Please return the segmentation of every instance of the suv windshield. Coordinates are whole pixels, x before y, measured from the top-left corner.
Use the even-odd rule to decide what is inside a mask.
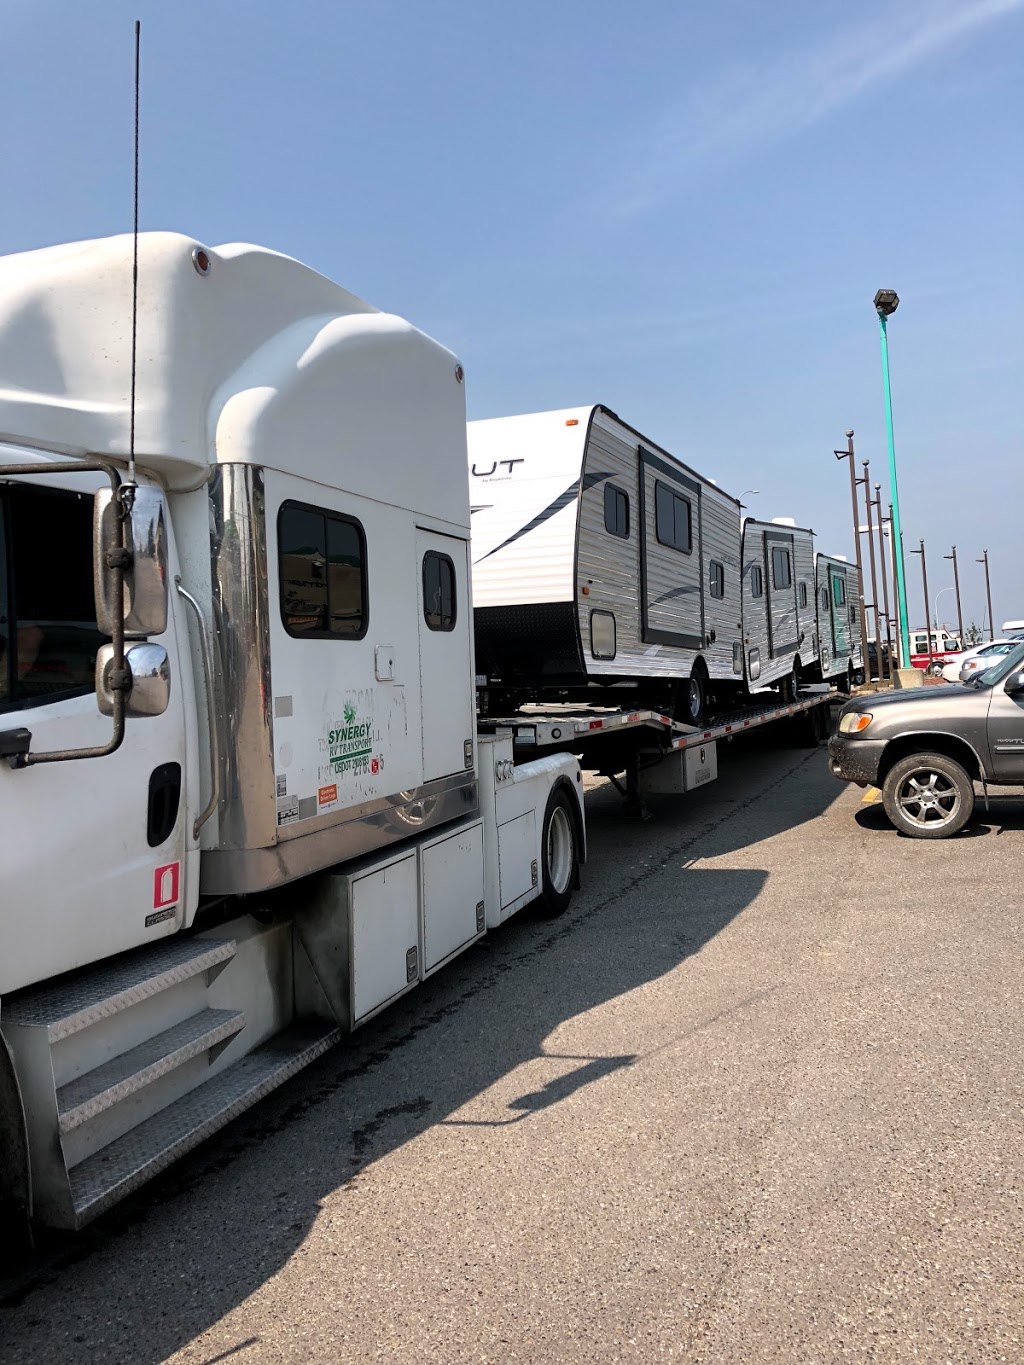
[[[1024,640],[1001,658],[998,662],[976,675],[971,681],[971,685],[978,688],[989,688],[995,686],[1016,669],[1024,668]]]

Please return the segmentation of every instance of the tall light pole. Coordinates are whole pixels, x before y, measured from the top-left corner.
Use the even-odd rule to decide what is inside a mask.
[[[984,564],[987,600],[988,610],[990,643],[994,638],[994,624],[992,608],[988,554],[987,549],[983,551],[983,557],[975,562]]]
[[[865,459],[862,463],[863,472],[864,498],[867,521],[868,553],[872,592],[872,609],[874,614],[876,653],[879,672],[879,681],[883,679],[882,662],[882,650],[874,546],[872,508],[873,504],[870,490],[869,461]],[[867,682],[871,682],[866,640],[863,645],[867,678]]]
[[[925,545],[922,538],[919,550],[912,550],[911,553],[920,554],[921,558],[923,585],[926,635],[927,633],[929,663],[928,667],[930,673],[934,665],[933,635],[930,623],[930,603],[926,568],[925,551]]]
[[[895,670],[893,661],[891,623],[889,611],[888,580],[886,564],[885,534],[882,514],[881,485],[875,483],[875,505],[877,516],[879,535],[879,557],[882,583],[886,644],[886,651],[888,655],[888,669],[890,683],[895,684]]]
[[[890,478],[897,607],[901,666],[909,667],[910,653],[906,587],[899,505],[893,427],[887,337],[887,318],[895,312],[899,304],[899,298],[895,290],[879,289],[874,296],[874,305],[879,319]]]
[[[849,463],[854,542],[857,572],[860,629],[861,633],[861,643],[864,659],[865,676],[869,671],[867,664],[867,645],[868,647],[863,571],[859,530],[859,520],[857,504],[857,486],[860,481],[856,478],[854,459],[854,431],[851,429],[846,432],[848,447],[844,450],[833,450],[837,460],[847,459]]]
[[[952,554],[943,558],[953,561],[954,583],[956,597],[959,634],[958,638],[962,648],[965,642],[959,582],[956,546],[952,545]]]

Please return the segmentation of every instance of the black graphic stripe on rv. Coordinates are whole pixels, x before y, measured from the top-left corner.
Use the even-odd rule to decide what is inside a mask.
[[[684,595],[699,592],[699,585],[695,585],[677,587],[664,593],[655,599],[648,605],[653,606],[675,599]]]
[[[479,563],[534,530],[576,500],[580,491],[580,480],[574,480],[572,484],[529,522],[511,535],[504,541],[474,563]],[[612,476],[611,472],[599,472],[595,471],[584,475],[582,491],[586,491],[590,488]]]

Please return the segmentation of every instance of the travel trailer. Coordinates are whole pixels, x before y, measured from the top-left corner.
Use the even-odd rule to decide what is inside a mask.
[[[814,584],[814,559],[813,532],[786,518],[768,522],[745,518],[742,533],[742,614],[745,675],[750,688],[776,684],[787,698],[795,698],[800,682],[818,675],[818,633]]]
[[[738,501],[637,431],[604,406],[594,406],[471,422],[468,428],[477,673],[484,676],[498,710],[521,699],[605,697],[610,705],[627,688],[637,704],[651,706],[696,725],[705,717],[710,693],[720,698],[738,693],[744,682],[740,589],[740,511]]]
[[[817,605],[818,661],[817,673],[824,681],[836,681],[850,689],[864,666],[864,653],[861,635],[856,567],[841,557],[826,555],[818,552],[815,563],[815,586]]]

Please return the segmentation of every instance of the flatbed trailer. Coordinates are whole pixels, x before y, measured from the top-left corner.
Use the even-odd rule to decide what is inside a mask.
[[[479,718],[481,732],[511,734],[517,759],[557,752],[574,753],[583,769],[608,777],[621,791],[631,812],[646,815],[644,797],[690,791],[717,778],[717,745],[771,724],[787,723],[794,744],[814,747],[827,735],[827,707],[846,700],[846,694],[822,685],[801,688],[795,700],[782,702],[776,697],[752,698],[748,706],[720,714],[697,728],[655,710],[571,705],[525,706],[513,716]]]

